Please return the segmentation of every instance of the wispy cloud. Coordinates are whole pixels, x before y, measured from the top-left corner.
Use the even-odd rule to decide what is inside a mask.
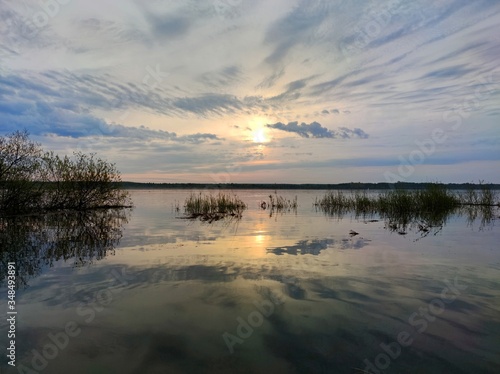
[[[338,178],[383,180],[383,172],[417,149],[414,142],[429,139],[435,129],[443,129],[449,137],[426,162],[415,176],[472,179],[482,168],[498,165],[500,78],[500,42],[497,36],[500,19],[500,2],[489,0],[423,0],[417,4],[401,0],[373,2],[335,2],[328,0],[273,1],[143,2],[132,0],[104,2],[95,8],[84,2],[68,2],[49,14],[39,1],[19,0],[0,5],[0,134],[26,127],[44,146],[67,150],[85,141],[118,162],[119,167],[138,176],[146,162],[161,173],[182,173],[206,181],[206,174],[240,162],[247,165],[246,181],[265,175],[270,181],[278,176],[288,181],[296,180],[306,164],[290,165],[290,156],[305,157],[308,177],[319,181],[328,179],[320,169],[349,167],[349,174],[338,172]],[[33,16],[42,13],[44,26],[34,27]],[[133,160],[123,161],[123,150],[133,148]],[[335,142],[335,148],[328,139],[365,139],[361,141]],[[458,131],[450,129],[457,120],[462,123]],[[475,163],[474,170],[468,166],[468,160]],[[243,175],[231,175],[235,182]]]
[[[304,138],[324,138],[337,139],[368,138],[368,135],[362,130],[358,128],[350,129],[343,127],[334,130],[330,130],[324,127],[319,122],[313,122],[309,124],[303,123],[299,124],[297,121],[284,124],[280,122],[273,124],[267,124],[266,127],[296,134]]]

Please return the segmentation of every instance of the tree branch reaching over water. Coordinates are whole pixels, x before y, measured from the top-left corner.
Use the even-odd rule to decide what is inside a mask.
[[[27,131],[17,131],[6,137],[0,137],[0,215],[13,215],[29,213],[40,213],[62,209],[81,210],[109,207],[130,207],[130,199],[127,192],[120,189],[121,176],[115,165],[99,158],[94,154],[74,153],[73,157],[61,157],[51,152],[44,152],[39,144],[30,140]]]

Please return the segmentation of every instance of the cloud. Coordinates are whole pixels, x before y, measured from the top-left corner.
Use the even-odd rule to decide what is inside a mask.
[[[124,0],[120,3],[108,2],[97,8],[81,2],[72,2],[30,36],[33,15],[42,9],[38,3],[22,0],[0,8],[0,133],[26,128],[42,143],[65,148],[87,141],[117,160],[129,171],[143,172],[143,165],[157,160],[153,170],[185,170],[193,177],[215,166],[224,169],[227,162],[241,162],[241,148],[252,145],[250,133],[263,123],[269,124],[266,130],[280,136],[262,146],[264,162],[255,164],[251,170],[257,177],[274,161],[279,171],[292,149],[310,162],[307,171],[282,173],[283,180],[297,180],[302,173],[316,175],[318,180],[328,180],[319,169],[324,161],[333,168],[343,167],[337,152],[344,157],[363,157],[355,162],[381,169],[360,176],[380,177],[382,168],[398,162],[398,153],[405,154],[406,149],[394,150],[396,146],[412,148],[414,139],[426,139],[436,126],[449,129],[453,119],[462,118],[464,125],[441,148],[463,163],[472,156],[458,158],[459,152],[485,154],[487,149],[498,149],[498,120],[500,43],[496,35],[500,17],[500,2],[491,0],[461,0],[423,1],[425,6],[399,0],[380,2],[334,2],[327,0],[298,0],[292,4],[283,0],[277,3],[222,0],[203,3],[192,0],[180,3],[171,2]],[[332,149],[330,141],[309,141],[314,138],[333,139],[359,139],[369,136],[357,126],[371,130],[369,141],[346,143],[344,149]],[[138,160],[142,151],[145,156],[134,164],[123,158],[133,144]],[[460,175],[457,163],[457,178],[469,179],[468,175],[479,175],[481,168],[463,166],[469,174]],[[436,166],[434,175],[448,175],[448,169]],[[494,144],[475,144],[482,137],[491,138]],[[265,178],[278,178],[274,169]],[[339,178],[350,178],[344,169]],[[332,120],[342,118],[342,127]]]
[[[284,68],[279,68],[270,75],[265,78],[264,79],[257,87],[258,88],[270,88],[274,86],[280,78],[284,76],[285,72]]]
[[[241,68],[235,65],[230,65],[218,70],[205,73],[200,76],[200,80],[206,87],[211,88],[224,88],[240,81],[241,80],[242,72]]]
[[[452,78],[461,77],[465,75],[470,72],[475,70],[470,68],[465,68],[465,65],[456,65],[458,66],[453,66],[440,69],[428,73],[421,77],[421,79],[429,78],[434,79],[448,79]]]
[[[241,109],[242,105],[238,98],[232,95],[218,94],[205,94],[205,95],[194,97],[179,98],[173,101],[173,106],[184,111],[190,112],[201,115],[210,114],[222,114],[225,112],[233,112],[237,109]]]
[[[169,96],[160,90],[149,89],[143,85],[139,87],[133,84],[117,82],[110,75],[98,76],[65,72],[48,71],[41,74],[27,73],[23,77],[11,75],[0,76],[0,104],[10,102],[18,106],[26,105],[25,102],[38,103],[50,102],[50,107],[54,109],[62,107],[77,112],[89,111],[98,109],[106,111],[115,110],[139,109],[169,116],[179,116],[183,114],[194,114],[202,116],[224,114],[264,105],[259,98],[245,98],[241,100],[234,95],[210,93],[181,97]]]
[[[118,124],[110,124],[104,120],[89,113],[87,109],[80,106],[73,102],[62,98],[58,101],[41,101],[41,97],[35,96],[25,99],[0,96],[0,116],[2,123],[1,132],[9,133],[19,129],[27,129],[32,135],[44,135],[51,134],[59,136],[75,138],[83,138],[91,136],[148,140],[155,139],[184,143],[197,143],[223,140],[213,133],[198,133],[179,136],[174,132],[159,130],[151,130],[144,126],[135,127]]]
[[[265,42],[274,46],[274,50],[265,58],[265,62],[272,65],[280,64],[293,48],[299,44],[306,44],[310,41],[310,37],[325,18],[327,18],[330,12],[331,5],[329,1],[319,0],[301,0],[297,6],[289,13],[284,17],[275,22],[267,31]]]
[[[190,25],[190,21],[183,17],[172,15],[159,15],[151,12],[147,12],[146,15],[147,20],[150,22],[152,32],[155,36],[163,38],[173,38],[181,36],[187,33],[189,29]]]
[[[280,122],[273,124],[267,124],[266,127],[287,132],[295,133],[304,138],[328,138],[335,139],[368,138],[368,135],[362,130],[358,128],[352,129],[341,127],[335,130],[330,130],[324,127],[319,122],[313,122],[309,124],[303,123],[300,124],[297,121],[284,124]]]
[[[97,48],[102,48],[103,42],[110,43],[121,44],[130,42],[147,43],[151,41],[147,33],[134,25],[91,17],[92,18],[85,18],[77,22],[74,26],[76,31],[80,33],[84,33],[87,37],[85,43],[87,46],[92,45]]]

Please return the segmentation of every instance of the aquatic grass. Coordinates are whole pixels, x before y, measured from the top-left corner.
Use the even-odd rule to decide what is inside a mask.
[[[451,213],[467,210],[467,215],[472,217],[474,208],[481,208],[482,215],[486,217],[492,216],[492,212],[487,212],[494,206],[499,204],[495,192],[488,185],[483,185],[479,191],[469,190],[459,195],[440,184],[430,183],[423,189],[416,190],[396,189],[370,195],[360,191],[346,193],[342,191],[330,191],[320,198],[316,198],[314,205],[327,214],[340,217],[349,212],[354,212],[356,217],[377,214],[382,218],[387,219],[386,228],[404,235],[410,226],[414,226],[421,232],[427,235],[432,227],[440,230]]]
[[[320,199],[316,198],[314,205],[317,207],[330,214],[342,215],[350,211],[354,211],[358,214],[362,214],[364,215],[376,212],[378,209],[378,201],[370,197],[364,192],[357,191],[353,193],[345,193],[340,190],[336,191],[329,191]]]
[[[429,213],[453,209],[463,205],[479,205],[492,206],[498,204],[495,192],[489,188],[483,187],[479,193],[475,191],[470,191],[460,196],[439,184],[429,184],[425,189],[419,190],[410,190],[398,189],[386,191],[374,196],[370,196],[365,192],[354,192],[346,193],[342,191],[330,191],[320,198],[316,198],[315,206],[328,210],[338,211],[351,210],[362,213],[366,213],[373,212],[387,214],[414,214]]]
[[[491,206],[500,206],[500,202],[498,198],[497,191],[493,190],[490,186],[486,184],[485,185],[483,181],[479,181],[480,189],[476,190],[472,187],[468,189],[460,195],[460,204],[462,205]]]
[[[274,196],[269,194],[269,202],[261,201],[260,206],[264,210],[269,209],[269,215],[271,218],[274,212],[281,213],[281,214],[291,212],[297,213],[298,202],[297,201],[297,195],[292,199],[287,199],[280,195],[279,196],[275,190]]]
[[[353,197],[355,206],[358,211],[364,213],[368,213],[372,212],[375,208],[374,204],[373,203],[365,192],[356,191]]]
[[[314,205],[321,208],[325,210],[334,210],[347,208],[348,209],[352,208],[352,202],[342,191],[338,190],[339,191],[329,191],[320,199],[316,198]]]
[[[437,222],[445,215],[452,210],[459,206],[460,202],[456,195],[442,186],[434,184],[430,184],[425,190],[411,190],[397,189],[383,192],[377,195],[370,196],[365,192],[344,193],[343,191],[328,192],[321,198],[316,200],[315,205],[327,213],[332,214],[344,214],[350,211],[354,212],[356,216],[360,215],[364,216],[377,213],[383,217],[391,219],[397,219],[398,222],[409,222],[420,219],[424,219],[433,223]]]
[[[355,210],[353,205],[353,201],[342,191],[338,190],[339,191],[329,191],[325,193],[325,195],[320,198],[316,198],[313,205],[318,209],[322,211],[326,214],[332,216],[338,217],[339,219],[343,217],[343,215],[350,211]]]
[[[296,195],[293,199],[287,199],[280,195],[279,196],[277,191],[274,191],[274,196],[269,194],[269,202],[261,201],[260,206],[263,210],[269,209],[269,217],[272,217],[274,212],[283,214],[284,213],[295,212],[293,213],[297,214],[297,208],[298,204]]]
[[[463,204],[472,205],[476,205],[479,201],[479,197],[478,193],[475,189],[471,187],[472,188],[468,188],[465,192],[460,195],[461,203]]]
[[[460,202],[458,196],[454,193],[443,186],[438,184],[429,184],[426,189],[422,190],[417,190],[415,194],[415,199],[418,204],[420,209],[429,212],[441,210],[447,210],[455,208]]]
[[[270,207],[269,208],[279,211],[296,210],[298,205],[297,200],[297,196],[295,196],[292,200],[284,198],[283,196],[279,195],[275,191],[275,195],[269,195],[270,203],[265,205]]]
[[[247,207],[245,203],[235,195],[220,192],[216,195],[199,193],[198,195],[193,193],[185,200],[184,209],[189,218],[199,218],[205,221],[213,221],[221,219],[228,216],[235,217],[241,217],[242,213]]]
[[[500,203],[498,199],[496,191],[494,191],[490,186],[484,185],[481,181],[481,188],[480,193],[479,204],[483,206],[491,206],[495,205],[500,206]]]

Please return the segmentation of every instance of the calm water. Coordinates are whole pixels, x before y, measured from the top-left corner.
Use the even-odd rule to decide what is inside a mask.
[[[5,354],[1,360],[0,373],[16,373],[22,367],[45,373],[363,373],[500,373],[500,291],[499,210],[494,211],[493,219],[481,222],[481,213],[473,220],[465,214],[449,216],[443,226],[419,231],[418,224],[394,230],[377,217],[331,217],[315,210],[312,203],[324,191],[284,191],[279,193],[291,198],[298,195],[298,212],[270,213],[259,208],[259,202],[275,191],[235,191],[249,206],[242,219],[207,223],[180,219],[175,204],[182,204],[189,191],[132,191],[135,207],[130,213],[98,212],[90,216],[52,215],[41,220],[2,221],[0,227],[2,251],[0,302],[3,317],[0,322],[0,347],[5,353],[8,340],[6,262],[16,261],[19,288],[16,295],[16,369],[7,366]],[[351,237],[350,229],[360,234]]]

